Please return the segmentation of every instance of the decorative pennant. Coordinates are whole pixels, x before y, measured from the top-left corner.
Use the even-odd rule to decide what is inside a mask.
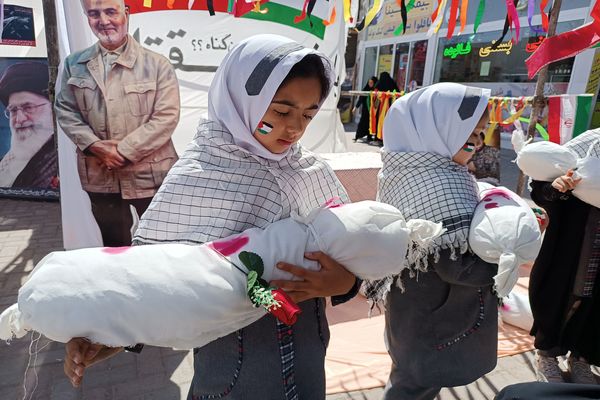
[[[457,15],[458,15],[459,0],[451,0],[450,14],[449,17],[447,32],[446,38],[449,39],[452,37],[456,26]]]
[[[533,78],[541,68],[553,62],[572,57],[593,46],[600,43],[600,19],[595,20],[581,27],[565,33],[545,39],[538,48],[525,62],[527,66],[529,79]],[[596,4],[600,4],[600,0]]]
[[[431,37],[434,34],[438,32],[443,22],[445,11],[448,3],[447,0],[438,0],[438,6],[432,15],[432,24],[429,29],[427,33],[427,37]]]
[[[474,34],[476,33],[483,18],[483,16],[485,12],[486,0],[480,0],[478,9],[476,17],[474,24]]]
[[[383,0],[374,0],[374,2],[371,8],[367,13],[364,19],[357,24],[356,28],[358,31],[362,31],[365,28],[369,26],[377,14],[381,11],[383,4]]]
[[[377,102],[378,92],[379,91],[375,90],[371,92],[369,97],[370,101],[369,114],[369,131],[371,135],[377,135]]]
[[[520,33],[520,23],[518,14],[516,8],[520,0],[506,0],[507,8],[507,15],[511,18],[509,18],[511,29],[511,31],[514,26],[515,36],[513,40],[515,43],[519,41]]]
[[[548,30],[549,24],[549,18],[548,14],[545,13],[545,9],[549,1],[550,0],[541,0],[540,6],[540,10],[542,21],[542,26],[545,32],[549,31]]]
[[[401,11],[401,15],[403,27],[403,33],[405,33],[407,24],[407,17],[408,13],[407,8],[405,1],[406,0],[399,0],[400,2]]]
[[[460,11],[460,23],[461,28],[460,29],[459,34],[462,34],[466,26],[467,18],[467,14],[468,10],[469,0],[462,0]]]
[[[511,19],[510,12],[507,12],[507,15],[505,19],[505,23],[503,29],[501,37],[496,41],[492,47],[494,51],[503,41],[507,34],[509,29],[511,26]],[[515,0],[514,1],[513,5],[515,5],[518,3],[518,0]],[[508,6],[508,2],[509,2],[513,1],[513,0],[506,0]]]
[[[344,21],[347,22],[352,23],[351,6],[351,0],[344,0],[343,3],[343,9]]]
[[[394,30],[394,35],[397,36],[403,33],[405,33],[406,29],[405,27],[407,23],[403,22]],[[406,11],[407,15],[413,9],[415,4],[415,0],[410,0],[408,4],[406,4]],[[401,0],[396,0],[399,1]]]

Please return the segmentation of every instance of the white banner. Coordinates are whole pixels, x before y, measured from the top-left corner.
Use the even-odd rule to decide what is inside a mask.
[[[181,118],[173,137],[176,149],[181,154],[195,133],[198,122],[207,112],[208,91],[216,68],[232,46],[250,36],[261,33],[273,33],[289,37],[308,47],[316,48],[328,56],[334,64],[337,77],[336,87],[317,116],[310,125],[301,142],[309,149],[320,153],[342,152],[346,150],[346,142],[343,128],[337,110],[340,86],[344,79],[345,69],[344,57],[346,41],[346,28],[342,16],[343,0],[335,0],[339,16],[334,23],[326,27],[323,39],[303,30],[277,23],[247,18],[237,18],[221,12],[211,17],[207,11],[181,10],[146,12],[131,15],[129,31],[144,46],[167,57],[176,69],[181,92]],[[75,147],[63,133],[59,131],[59,151],[64,248],[69,249],[98,246],[102,245],[98,229],[92,216],[87,195],[81,188],[77,171]],[[56,0],[61,58],[92,45],[96,40],[89,27],[79,2],[62,0]],[[329,15],[333,1],[317,1],[312,14],[320,25]],[[295,8],[302,7],[297,0],[274,0],[277,4]],[[266,3],[261,7],[268,10],[270,3]],[[298,8],[298,16],[302,10]]]

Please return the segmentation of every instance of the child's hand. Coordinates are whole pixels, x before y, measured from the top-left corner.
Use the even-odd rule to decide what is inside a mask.
[[[83,378],[85,369],[99,362],[115,355],[124,349],[122,347],[112,348],[97,344],[93,344],[85,338],[73,338],[66,344],[65,348],[66,352],[64,364],[64,372],[69,379],[73,387],[79,387]]]
[[[574,171],[571,169],[569,169],[566,174],[555,179],[552,183],[552,187],[561,192],[562,193],[572,190],[578,185],[582,178],[573,178]]]
[[[281,262],[277,264],[277,268],[291,273],[302,279],[299,281],[290,281],[282,280],[272,281],[271,284],[281,288],[286,291],[291,298],[297,303],[313,298],[341,295],[348,293],[352,288],[355,282],[355,276],[344,268],[341,264],[337,262],[327,255],[321,252],[305,253],[305,258],[319,262],[321,269],[318,271],[312,271],[290,264]]]

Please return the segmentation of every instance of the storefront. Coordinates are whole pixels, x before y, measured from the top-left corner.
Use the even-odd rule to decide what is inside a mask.
[[[437,3],[431,0],[416,2],[414,9],[409,12],[406,33],[397,35],[393,32],[401,23],[400,9],[395,0],[387,0],[376,24],[370,26],[360,36],[357,65],[359,69],[356,87],[361,89],[369,78],[387,70],[396,81],[400,89],[408,91],[437,82],[450,81],[491,88],[495,96],[514,96],[533,95],[535,88],[535,80],[528,80],[525,61],[543,40],[539,10],[532,20],[533,29],[529,28],[527,18],[527,1],[518,7],[521,25],[520,41],[513,44],[510,31],[497,47],[492,46],[501,36],[506,14],[505,2],[487,1],[484,17],[477,33],[473,36],[473,25],[476,15],[478,2],[470,2],[466,27],[463,34],[446,39],[446,22],[438,33],[428,38],[426,33],[431,25],[430,17]],[[576,90],[583,90],[587,87],[580,88],[572,82],[577,75],[589,75],[593,59],[588,56],[581,56],[586,62],[575,62],[574,58],[551,64],[546,94],[561,94]],[[582,25],[589,14],[590,0],[571,0],[563,3],[557,29],[558,33],[570,30]]]

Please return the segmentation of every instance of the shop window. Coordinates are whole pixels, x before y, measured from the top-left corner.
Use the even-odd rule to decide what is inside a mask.
[[[392,76],[396,83],[398,87],[402,90],[404,90],[408,73],[410,47],[410,43],[396,43],[396,48],[394,66],[394,70]]]
[[[365,57],[363,65],[362,81],[360,86],[363,87],[367,82],[370,78],[376,74],[377,62],[377,47],[369,47],[365,49]]]
[[[424,40],[422,41],[414,42],[413,45],[411,58],[410,69],[409,77],[407,85],[407,91],[412,91],[423,86],[424,74],[426,61],[428,40]]]
[[[392,68],[393,50],[393,45],[383,45],[385,46],[380,46],[379,51],[377,74],[378,78],[382,72],[386,72],[391,73]]]

